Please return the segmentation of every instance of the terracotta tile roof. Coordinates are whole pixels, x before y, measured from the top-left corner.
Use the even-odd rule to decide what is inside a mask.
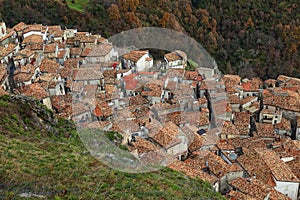
[[[206,157],[206,158],[208,162],[208,166],[211,172],[216,176],[220,178],[228,173],[233,172],[242,171],[242,168],[240,167],[236,164],[231,164],[231,165],[226,163],[221,157],[211,152],[209,152],[209,153]]]
[[[28,44],[26,45],[26,49],[29,49],[34,51],[43,50],[43,43],[42,42],[40,43],[36,43]]]
[[[135,142],[132,142],[130,146],[129,147],[130,151],[132,151],[136,149],[137,150],[139,154],[147,153],[151,151],[157,151],[160,149],[157,147],[152,143],[151,142],[140,137],[135,137]]]
[[[264,149],[266,150],[262,150],[256,149],[256,151],[267,165],[270,168],[271,172],[276,179],[276,180],[280,181],[295,182],[300,182],[300,181],[291,170],[276,154],[276,153],[270,150]]]
[[[77,81],[90,80],[99,80],[104,78],[103,73],[101,71],[94,68],[78,68],[73,70],[73,80]]]
[[[93,111],[92,114],[97,117],[99,117],[103,116],[103,114],[99,106],[100,105],[96,105],[96,106]]]
[[[105,84],[105,93],[106,91],[105,96],[106,100],[112,99],[119,98],[119,94],[118,90],[115,85],[111,84]]]
[[[20,22],[17,24],[13,27],[12,26],[12,30],[20,31],[24,30],[27,26],[24,22]]]
[[[147,51],[136,50],[132,51],[121,56],[125,59],[128,60],[129,60],[135,63],[143,56],[149,53],[148,51]]]
[[[248,96],[248,97],[241,99],[240,103],[242,104],[240,105],[243,105],[247,103],[255,100],[256,99],[258,98],[254,96]]]
[[[82,49],[80,48],[70,48],[70,53],[71,57],[73,55],[79,55],[77,56],[81,55]]]
[[[294,140],[292,140],[289,138],[280,138],[276,140],[278,141],[273,142],[273,151],[276,152],[277,155],[281,157],[296,157],[300,156],[300,152],[299,149],[296,144]]]
[[[64,62],[64,66],[67,68],[78,68],[79,66],[79,59],[74,58],[70,58]]]
[[[83,90],[84,86],[84,82],[73,82],[72,85],[72,91],[75,92],[79,92]]]
[[[68,116],[70,116],[72,111],[72,96],[71,94],[67,94],[65,95],[51,96],[50,98],[53,109],[54,107],[58,112],[60,114],[64,113],[65,114]]]
[[[254,91],[258,91],[263,85],[263,81],[261,79],[257,78],[254,78],[244,83],[242,83],[243,90],[246,92]]]
[[[83,103],[79,102],[77,103],[73,102],[72,105],[72,117],[75,117],[81,114],[88,112],[90,112],[90,108],[86,105]]]
[[[264,81],[264,82],[268,88],[271,84],[273,88],[274,87],[275,87],[277,80],[273,79],[268,79]]]
[[[57,41],[54,42],[58,45],[58,49],[61,50],[65,50],[67,48],[66,43]]]
[[[274,128],[272,124],[262,123],[255,123],[257,131],[258,132],[254,132],[254,135],[260,137],[277,137],[274,133]]]
[[[238,191],[234,191],[232,190],[226,195],[228,196],[230,200],[256,200],[256,198],[250,196]]]
[[[116,131],[120,133],[131,133],[135,132],[140,131],[140,127],[133,121],[127,120],[122,121],[121,119],[118,119],[118,121],[114,121],[111,130]]]
[[[74,44],[79,45],[75,43],[77,43],[78,42],[79,44],[79,40],[81,39],[74,37],[69,37],[71,38],[67,38],[66,43],[67,45],[71,46],[76,45]]]
[[[149,101],[145,98],[139,95],[131,97],[129,99],[129,105],[141,105],[149,103]]]
[[[198,99],[199,103],[199,105],[207,105],[208,101],[207,101],[206,97],[202,97]]]
[[[290,79],[280,84],[281,87],[288,87],[286,88],[290,87],[299,86],[300,84],[300,79],[292,77],[290,77]]]
[[[201,170],[205,169],[207,166],[207,156],[209,153],[209,151],[207,150],[202,150],[194,152],[193,152],[191,156],[183,162],[189,165],[190,166],[195,167]]]
[[[4,36],[1,38],[0,37],[0,42],[1,42],[11,37],[12,37],[12,36],[14,33],[14,31],[9,31],[11,32],[7,31],[8,33]]]
[[[113,49],[113,46],[109,44],[100,44],[96,46],[91,49],[91,51],[85,56],[94,57],[105,56],[109,54]]]
[[[237,125],[249,125],[250,123],[250,118],[251,114],[248,112],[235,112],[234,115],[234,124]]]
[[[193,138],[190,145],[189,144],[189,148],[188,146],[190,152],[191,152],[195,151],[199,149],[203,146],[205,138],[194,132],[191,134],[193,134]]]
[[[237,125],[249,125],[250,123],[250,118],[251,114],[248,112],[235,112],[234,115],[234,124]]]
[[[225,121],[222,129],[222,133],[220,134],[231,135],[238,135],[240,134],[237,129],[235,125],[231,123],[233,122],[229,121]]]
[[[89,123],[87,126],[88,128],[93,129],[98,129],[102,130],[109,126],[111,123],[108,121],[94,121],[96,122]]]
[[[291,129],[291,122],[287,119],[283,117],[281,120],[281,122],[277,124],[275,124],[275,129],[284,130],[290,131]]]
[[[107,39],[103,37],[99,37],[97,40],[98,43],[107,43],[109,41]]]
[[[102,114],[104,117],[108,117],[112,115],[113,113],[112,109],[108,104],[107,102],[99,102],[99,103],[98,105],[101,110]]]
[[[240,103],[240,99],[238,95],[234,94],[229,94],[231,95],[228,95],[229,102],[232,104],[239,104]]]
[[[297,117],[297,126],[299,129],[300,125],[300,117]]]
[[[291,79],[291,77],[283,75],[280,75],[277,77],[277,81],[278,80],[284,83],[285,82],[286,82]]]
[[[29,72],[19,72],[14,75],[14,79],[15,83],[22,83],[30,81],[33,76],[33,73]]]
[[[227,141],[225,140],[218,140],[216,144],[216,147],[221,150],[232,151],[234,150],[234,146]]]
[[[300,164],[300,157],[295,157],[295,159],[291,161],[285,163],[288,167],[295,175],[299,180],[300,178],[300,172],[299,168]]]
[[[62,59],[66,56],[66,52],[68,51],[65,50],[60,51],[58,52],[57,57],[58,59]]]
[[[168,148],[181,142],[177,137],[177,136],[179,133],[179,127],[174,124],[175,123],[169,122],[168,121],[158,133],[153,136],[151,136],[153,140],[163,147]]]
[[[300,150],[300,140],[293,140],[294,146],[295,144],[296,149]],[[299,128],[299,123],[298,126]]]
[[[149,62],[153,60],[151,57],[147,57],[145,60]]]
[[[65,85],[67,88],[71,88],[73,83],[74,82],[70,79],[68,79],[65,84]]]
[[[24,34],[32,31],[38,31],[42,32],[43,30],[43,26],[40,24],[30,24],[32,25],[28,25],[24,27],[23,32]]]
[[[92,50],[91,48],[87,48],[83,49],[81,53],[81,57],[87,57],[90,53]]]
[[[50,44],[44,45],[44,53],[55,53],[56,51],[57,44],[55,43]]]
[[[266,145],[272,143],[273,141],[273,139],[272,139],[269,141],[263,138],[254,137],[250,137],[250,138],[241,139],[239,138],[235,138],[228,140],[229,143],[236,148],[241,147],[249,149],[264,148],[266,148]]]
[[[28,85],[24,87],[21,91],[22,94],[28,96],[32,96],[40,100],[45,98],[48,97],[49,97],[49,93],[42,87],[40,83],[35,83]]]
[[[264,90],[263,95],[264,100],[263,101],[264,105],[269,105],[282,108],[283,109],[290,110],[296,112],[300,112],[300,97],[299,93],[292,91],[283,90],[282,88],[275,88],[271,90]]]
[[[126,83],[125,86],[126,86],[126,90],[135,90],[138,84],[138,81],[134,79],[129,79],[124,83]]]
[[[187,175],[191,177],[197,178],[196,177],[209,182],[212,184],[216,182],[218,179],[215,177],[208,174],[204,172],[200,169],[199,168],[195,168],[181,161],[176,160],[171,164],[168,167],[174,170],[182,172]]]
[[[106,78],[112,78],[116,79],[117,75],[116,70],[104,70],[103,72],[103,76]]]
[[[61,26],[59,25],[53,25],[51,26],[47,26],[49,32],[57,30],[61,30]]]
[[[98,36],[90,35],[86,36],[88,35],[84,35],[80,37],[80,43],[95,43],[96,45],[97,37]]]
[[[226,88],[233,88],[237,86],[241,83],[241,77],[237,75],[233,75],[227,74],[228,75],[224,75],[222,79],[224,82]]]
[[[14,51],[16,46],[18,45],[15,44],[11,44],[11,43],[6,46],[8,47],[0,46],[0,57],[4,57],[13,52]]]
[[[25,38],[24,37],[23,44],[41,43],[43,43],[43,36],[41,35],[33,34],[29,36]]]
[[[29,49],[23,49],[19,51],[18,52],[17,54],[22,56],[23,57],[27,57],[27,58],[35,54],[35,52]]]
[[[183,78],[184,76],[185,69],[176,69],[171,68],[167,69],[167,70],[165,78],[174,78],[176,77]]]
[[[55,61],[45,58],[44,58],[41,63],[40,68],[41,72],[53,73],[57,73],[58,69],[60,65],[60,64],[55,62]]]
[[[175,52],[170,52],[172,53],[168,53],[164,55],[167,61],[170,62],[179,60],[183,60],[183,59],[179,54]]]
[[[270,199],[283,200],[289,200],[290,198],[282,194],[271,187],[268,186],[258,180],[254,179],[252,179],[238,178],[228,183],[239,191],[256,199],[265,199],[270,192]]]
[[[243,148],[243,152],[244,154],[238,157],[237,160],[241,166],[245,169],[250,176],[251,177],[256,176],[256,178],[264,183],[269,185],[271,186],[275,186],[275,183],[272,176],[272,173],[269,167],[256,151],[252,149],[249,149]]]

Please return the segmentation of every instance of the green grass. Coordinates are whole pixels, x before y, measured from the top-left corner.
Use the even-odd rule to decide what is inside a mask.
[[[108,168],[91,156],[82,144],[75,132],[73,137],[67,138],[46,137],[41,139],[37,138],[35,142],[28,142],[28,137],[36,137],[34,136],[24,135],[13,138],[4,135],[0,135],[1,160],[0,163],[0,177],[1,183],[5,185],[5,189],[0,192],[0,198],[7,199],[18,199],[18,194],[25,192],[30,192],[36,194],[45,195],[50,199],[56,198],[67,199],[155,199],[163,198],[166,199],[174,199],[174,197],[181,199],[185,198],[222,199],[220,195],[215,193],[209,185],[202,182],[201,180],[191,179],[177,172],[167,169],[151,173],[135,174],[130,174],[121,172]]]
[[[0,97],[0,99],[7,103],[11,109],[9,111],[0,106],[0,141],[0,199],[23,199],[18,195],[25,192],[44,196],[48,199],[175,199],[225,199],[219,194],[214,192],[211,186],[207,183],[197,179],[190,178],[180,173],[166,168],[152,173],[133,174],[117,171],[109,168],[91,156],[81,141],[72,124],[60,119],[56,123],[52,125],[57,130],[56,134],[50,133],[42,129],[33,129],[31,119],[29,110],[22,111],[17,109],[24,107],[19,103],[11,102],[4,100]],[[26,120],[22,121],[23,114],[27,116]],[[23,129],[25,123],[29,131]]]
[[[67,0],[68,6],[72,9],[73,9],[77,11],[83,12],[85,6],[88,4],[89,0],[74,0],[75,2],[76,3],[72,3],[72,0]]]

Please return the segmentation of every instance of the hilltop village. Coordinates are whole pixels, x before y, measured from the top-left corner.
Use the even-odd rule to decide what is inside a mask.
[[[60,117],[72,120],[82,127],[119,132],[123,137],[123,144],[138,158],[145,162],[158,161],[162,158],[156,153],[162,149],[175,160],[168,165],[169,168],[182,172],[191,177],[197,177],[211,183],[216,191],[220,192],[230,199],[288,199],[297,200],[299,196],[300,170],[300,79],[281,75],[274,79],[263,80],[259,78],[243,79],[237,75],[222,75],[215,69],[194,66],[185,53],[179,50],[167,53],[159,62],[155,61],[148,50],[133,50],[120,55],[107,39],[97,35],[57,26],[47,26],[40,24],[28,25],[22,22],[8,29],[4,22],[0,22],[0,95],[11,94],[34,97]]]

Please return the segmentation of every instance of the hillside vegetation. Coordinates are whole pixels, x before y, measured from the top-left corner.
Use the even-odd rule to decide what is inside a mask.
[[[242,76],[268,78],[275,78],[278,74],[282,74],[300,77],[300,47],[300,8],[297,0],[274,1],[262,0],[240,0],[236,1],[226,0],[145,0],[89,0],[84,7],[83,0],[65,1],[20,0],[2,0],[0,11],[3,20],[12,26],[21,21],[28,23],[41,23],[66,25],[70,27],[77,26],[80,30],[96,32],[108,37],[116,33],[133,28],[147,26],[164,27],[184,32],[198,40],[215,58],[224,73],[237,73]],[[74,10],[81,10],[84,12],[78,12]]]
[[[30,98],[2,96],[0,102],[0,199],[23,199],[20,195],[32,197],[44,197],[47,199],[174,199],[174,197],[181,199],[224,199],[221,195],[214,192],[209,184],[200,180],[192,179],[182,174],[166,168],[152,173],[134,174],[123,173],[106,167],[89,154],[83,145],[76,132],[72,123],[61,119],[54,119],[52,112],[48,110],[38,102]]]

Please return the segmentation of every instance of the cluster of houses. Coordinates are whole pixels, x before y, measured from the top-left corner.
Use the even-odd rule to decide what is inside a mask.
[[[155,63],[148,50],[135,50],[119,55],[112,44],[100,35],[94,35],[87,32],[80,32],[75,29],[63,29],[59,26],[45,26],[41,24],[28,25],[22,22],[8,29],[2,21],[0,28],[0,94],[12,93],[31,96],[39,100],[57,115],[75,121],[79,126],[110,131],[116,131],[123,135],[123,144],[143,163],[163,163],[169,157],[168,167],[194,177],[198,177],[211,183],[215,189],[231,199],[290,199],[295,200],[299,198],[300,169],[300,79],[281,75],[276,79],[262,80],[258,78],[243,79],[237,75],[220,75],[212,68],[198,68],[194,71],[185,70],[189,60],[184,52],[177,50],[164,55],[162,70],[155,68]]]

